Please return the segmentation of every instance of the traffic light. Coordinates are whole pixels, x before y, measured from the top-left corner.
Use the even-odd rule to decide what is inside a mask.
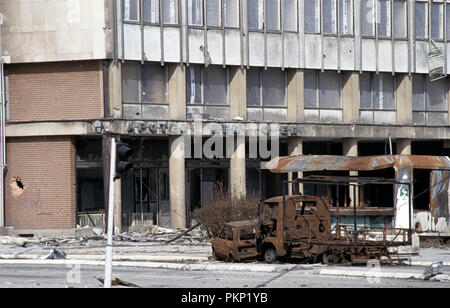
[[[124,143],[118,142],[116,146],[116,172],[114,179],[118,179],[125,175],[133,166],[131,162],[128,161],[129,157],[133,152],[131,148],[128,144]]]

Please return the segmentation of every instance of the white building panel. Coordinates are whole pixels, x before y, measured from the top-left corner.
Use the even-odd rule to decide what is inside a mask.
[[[241,65],[241,43],[240,30],[232,29],[227,29],[225,32],[225,41],[226,59],[226,63],[229,65]]]
[[[379,40],[378,43],[378,70],[382,72],[391,72],[393,68],[392,57],[392,53],[393,51],[392,46],[392,42],[389,40]]]
[[[249,62],[251,66],[264,66],[264,35],[263,33],[255,32],[251,32],[247,35],[249,35]]]
[[[208,30],[208,36],[207,34],[208,44],[208,50],[211,63],[212,64],[218,65],[222,65],[223,63],[223,32],[220,30]]]
[[[324,69],[333,70],[337,70],[338,66],[338,47],[337,38],[335,37],[324,37],[324,54],[323,58],[324,62]]]
[[[205,43],[204,38],[204,30],[198,29],[189,29],[188,31],[189,35],[188,40],[189,38],[189,62],[191,63],[195,63],[200,64],[205,63],[204,54]]]
[[[285,33],[284,46],[285,44],[284,51],[284,66],[290,68],[288,67],[298,68],[299,66],[299,49],[298,44],[299,42],[297,33]]]
[[[409,59],[408,54],[408,42],[406,41],[395,41],[394,48],[394,57],[395,71],[398,72],[404,73],[408,73],[410,57]]]
[[[340,41],[340,69],[345,70],[354,70],[355,68],[355,54],[354,43],[354,39],[350,38],[341,38]]]
[[[416,50],[415,48],[416,56],[416,73],[428,73],[429,71],[428,63],[429,43],[426,41],[416,41]]]
[[[320,69],[322,64],[321,36],[317,35],[313,35],[305,34],[305,67],[309,69]]]
[[[141,60],[142,56],[141,47],[141,33],[139,25],[124,24],[124,53],[125,59],[130,60]]]
[[[365,71],[376,71],[376,43],[374,39],[362,39],[362,49],[361,53],[362,57],[362,70]]]
[[[180,29],[176,27],[164,27],[164,61],[169,62],[180,62],[180,50],[181,46],[180,41]]]
[[[160,27],[156,26],[144,26],[144,46],[145,60],[150,61],[161,61],[161,44]]]
[[[283,53],[282,48],[282,36],[279,34],[272,34],[268,33],[267,36],[267,65],[270,67],[281,67],[282,65],[282,57]]]

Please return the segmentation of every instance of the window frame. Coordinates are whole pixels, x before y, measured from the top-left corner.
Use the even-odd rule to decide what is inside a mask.
[[[428,119],[428,114],[447,114],[447,123],[449,118],[449,113],[448,109],[449,105],[448,98],[449,100],[449,93],[448,95],[449,87],[448,83],[447,78],[443,79],[446,80],[445,85],[444,94],[445,92],[445,99],[444,99],[446,106],[445,110],[429,110],[428,107],[429,102],[428,99],[430,89],[429,88],[429,83],[432,82],[428,79],[429,77],[425,74],[414,74],[412,78],[420,77],[423,83],[423,91],[422,95],[423,103],[424,108],[419,110],[415,108],[414,97],[412,102],[413,124],[416,125],[421,125],[430,126]],[[418,123],[414,121],[414,113],[425,113],[425,119],[424,123]]]
[[[392,0],[392,17],[391,15],[392,21],[392,38],[397,41],[408,41],[409,39],[409,35],[410,31],[409,22],[410,18],[409,15],[409,1],[407,0]],[[397,27],[395,26],[396,12],[396,3],[403,3],[404,7],[404,29],[405,35],[406,36],[402,37],[396,35],[396,31]]]
[[[394,112],[397,114],[398,105],[397,107],[397,92],[396,90],[397,82],[396,78],[389,73],[383,73],[367,72],[363,72],[363,74],[369,74],[370,78],[370,98],[371,102],[370,103],[371,107],[369,108],[365,107],[361,107],[361,82],[359,82],[358,89],[358,109],[360,117],[362,112],[372,112],[372,121],[367,124],[384,124],[384,122],[375,121],[375,112],[388,112],[392,113]],[[375,82],[376,82],[375,78],[382,78],[383,75],[392,76],[393,85],[392,83],[393,98],[394,108],[377,108],[375,105],[376,92],[375,91]],[[363,123],[368,123],[364,121]],[[385,123],[390,123],[389,121]]]
[[[265,116],[265,109],[272,110],[280,110],[278,109],[287,110],[288,108],[288,102],[287,98],[288,94],[288,75],[286,70],[283,71],[279,69],[282,73],[284,78],[284,105],[275,106],[265,105],[264,102],[264,73],[270,70],[279,70],[276,68],[269,69],[259,68],[253,68],[249,70],[255,71],[258,73],[258,77],[259,89],[258,88],[259,96],[259,105],[249,105],[248,94],[248,89],[246,86],[246,109],[257,109],[261,111],[262,117],[262,121],[266,121]],[[245,82],[248,84],[248,81]],[[248,78],[248,74],[247,76],[246,78]]]
[[[191,107],[202,108],[202,114],[205,114],[205,108],[207,107],[230,108],[230,71],[228,67],[224,68],[221,66],[210,66],[216,68],[221,68],[222,70],[226,70],[226,80],[227,78],[226,87],[226,104],[211,104],[205,102],[205,82],[206,82],[204,74],[206,69],[209,69],[204,66],[199,64],[197,65],[194,64],[189,66],[186,71],[186,74],[190,74],[190,70],[196,68],[200,69],[200,80],[201,78],[200,85],[201,86],[200,95],[201,103],[190,103],[190,99],[188,96],[188,86],[187,84],[190,79],[186,78],[186,95],[185,93],[186,99],[186,108]]]
[[[316,7],[317,11],[316,13],[317,13],[320,15],[315,17],[317,24],[318,25],[315,25],[317,30],[313,32],[311,31],[306,30],[306,14],[305,16],[306,11],[305,9],[303,14],[304,30],[304,34],[319,34],[323,33],[322,30],[322,4],[321,0],[311,0],[316,2],[314,3],[317,4],[318,7]],[[304,5],[306,6],[306,2]]]
[[[175,9],[176,11],[174,16],[177,22],[173,23],[169,23],[164,21],[165,18],[163,1],[168,1],[166,0],[157,0],[158,6],[157,17],[158,21],[154,22],[145,20],[144,11],[144,4],[146,0],[136,0],[137,6],[137,12],[138,16],[137,20],[131,20],[125,19],[125,1],[129,0],[122,0],[121,2],[122,16],[122,20],[124,24],[129,24],[151,26],[177,27],[181,25],[181,18],[180,2],[181,0],[175,0]]]
[[[338,12],[338,32],[340,37],[354,37],[355,33],[355,11],[354,0],[338,0],[338,7],[339,5]],[[343,33],[341,27],[343,27],[343,24],[341,24],[341,19],[340,14],[342,14],[342,10],[340,9],[342,1],[348,1],[349,4],[350,2],[350,8],[351,16],[349,19],[351,22],[350,29],[350,33]]]
[[[130,102],[124,100],[124,89],[123,82],[124,84],[123,74],[121,79],[122,87],[122,104],[131,105],[153,105],[151,106],[158,105],[162,105],[166,106],[169,105],[169,79],[168,66],[166,65],[163,66],[165,73],[165,86],[166,92],[165,90],[166,102],[154,101],[152,102],[144,101],[144,78],[145,74],[144,73],[146,65],[157,65],[161,63],[157,62],[146,62],[143,64],[137,61],[128,61],[121,65],[128,64],[137,65],[138,69],[138,74],[139,78],[138,85],[138,102]]]
[[[415,1],[414,2],[414,39],[418,41],[428,41],[430,37],[430,25],[429,20],[430,14],[430,2],[427,0],[417,0]],[[417,5],[418,3],[422,4],[426,6],[425,10],[426,12],[425,16],[426,20],[426,24],[424,28],[425,32],[425,33],[424,37],[418,37],[417,26]]]
[[[305,119],[309,122],[313,122],[328,123],[327,121],[322,121],[321,111],[341,111],[341,117],[343,117],[343,77],[342,73],[338,73],[337,71],[331,70],[326,70],[322,72],[319,70],[307,70],[308,73],[313,73],[314,77],[315,89],[314,89],[316,101],[316,107],[307,106],[305,97],[305,93],[303,96],[304,106],[304,110],[318,111],[318,120],[316,121]],[[339,108],[335,107],[321,107],[320,82],[320,74],[325,72],[335,72],[339,77],[339,98],[340,106]],[[306,113],[305,116],[306,119]]]

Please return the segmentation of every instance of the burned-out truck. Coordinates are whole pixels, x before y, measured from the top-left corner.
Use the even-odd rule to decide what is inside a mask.
[[[271,198],[261,203],[257,222],[253,221],[229,223],[224,230],[228,230],[213,241],[213,254],[218,258],[240,261],[249,258],[259,257],[269,263],[275,262],[278,258],[293,258],[304,260],[318,261],[328,264],[352,262],[363,263],[371,259],[376,259],[383,261],[401,260],[397,255],[394,259],[392,252],[393,248],[412,244],[411,228],[384,228],[376,229],[359,225],[357,220],[360,210],[356,207],[352,208],[354,220],[353,224],[341,224],[339,217],[339,208],[333,208],[327,198],[318,196],[294,195],[287,195],[283,189],[283,196]],[[370,184],[375,185],[389,184],[394,185],[405,185],[394,180],[388,180],[380,178],[336,177],[331,178],[321,177],[310,177],[291,181],[285,181],[285,184],[300,183],[319,183],[323,185],[332,185],[352,187],[359,187]],[[254,235],[248,232],[253,227]],[[241,228],[245,228],[246,232],[240,232]],[[335,221],[332,225],[332,212]]]

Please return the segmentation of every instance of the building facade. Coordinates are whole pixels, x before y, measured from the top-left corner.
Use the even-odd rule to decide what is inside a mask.
[[[2,31],[3,56],[11,57],[5,67],[7,125],[6,129],[7,169],[5,180],[4,225],[20,229],[70,229],[80,225],[92,215],[104,213],[104,133],[113,133],[132,146],[134,170],[116,183],[117,224],[125,227],[153,222],[166,227],[185,227],[193,223],[195,209],[209,200],[218,184],[229,188],[233,196],[257,193],[263,199],[281,194],[280,180],[300,175],[277,175],[261,168],[261,157],[251,155],[251,137],[236,138],[232,153],[223,156],[187,155],[195,152],[195,140],[204,146],[215,132],[208,128],[212,123],[224,126],[255,125],[262,127],[277,123],[281,132],[278,147],[280,156],[306,154],[360,156],[390,154],[447,156],[450,148],[449,112],[448,49],[450,37],[450,4],[446,1],[416,0],[123,0],[69,0],[37,1],[1,0],[0,9],[4,16]],[[415,210],[420,216],[422,230],[449,232],[449,213],[432,214],[430,195],[420,193],[431,185],[432,171],[418,171],[414,174]],[[196,123],[200,123],[203,138],[180,138],[185,133],[194,131]],[[374,198],[372,204],[393,208],[393,202]],[[389,169],[375,175],[391,178],[395,176]],[[318,190],[313,187],[304,187],[304,194]],[[437,52],[437,63],[429,56]]]

